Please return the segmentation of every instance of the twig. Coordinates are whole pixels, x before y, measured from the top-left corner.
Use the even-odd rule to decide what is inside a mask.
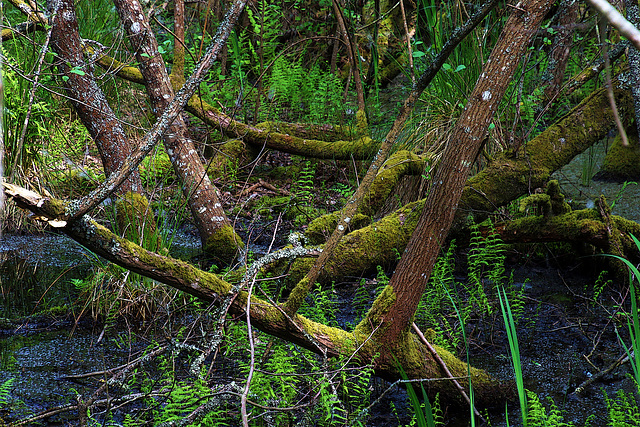
[[[573,394],[580,394],[584,392],[586,387],[587,387],[597,380],[599,380],[611,372],[618,367],[625,363],[629,361],[629,355],[624,355],[618,359],[607,368],[598,372],[590,377],[584,381],[574,390]],[[630,354],[633,355],[633,352]]]
[[[351,68],[356,88],[357,97],[358,111],[362,111],[364,113],[366,107],[363,88],[360,73],[359,60],[359,56],[355,47],[355,44],[347,28],[341,6],[337,0],[333,0],[333,6],[338,24],[344,38],[347,49],[347,53],[351,64]]]
[[[408,58],[410,70],[410,74],[413,85],[417,83],[416,82],[413,59],[413,55],[411,43],[411,36],[409,32],[404,5],[404,0],[399,1],[406,37],[406,41],[408,53]]]
[[[425,345],[434,358],[441,367],[446,374],[447,378],[451,379],[453,383],[467,403],[472,406],[475,414],[477,416],[484,422],[487,422],[482,416],[477,409],[471,402],[466,392],[462,387],[458,381],[453,376],[443,360],[441,358],[431,344],[427,341],[425,337],[418,327],[414,321],[412,327],[414,331]],[[470,385],[471,383],[470,377],[469,381]]]
[[[247,304],[246,313],[247,331],[249,340],[250,352],[250,363],[245,388],[241,396],[241,413],[243,425],[245,427],[249,427],[249,423],[247,411],[247,400],[253,375],[255,368],[255,346],[251,324],[250,308],[252,291],[256,280],[253,280],[247,292]],[[256,279],[254,275],[253,279]]]
[[[110,369],[99,371],[95,371],[87,373],[74,375],[66,375],[59,378],[59,379],[73,381],[99,376],[110,375],[114,375],[114,377],[123,374],[119,371],[125,371],[125,373],[140,364],[144,363],[148,360],[165,352],[167,348],[165,345],[157,348],[149,353],[143,355],[130,362]]]
[[[604,18],[635,46],[636,48],[640,49],[640,31],[622,15],[606,0],[587,0],[596,10],[602,14]]]
[[[625,129],[621,121],[618,111],[613,92],[611,74],[611,67],[608,52],[608,47],[606,33],[606,25],[604,25],[604,21],[601,21],[602,25],[599,26],[601,30],[600,35],[603,48],[603,54],[605,62],[606,88],[609,101],[617,128],[621,138],[621,144],[624,148],[629,146],[628,140]]]
[[[29,99],[24,121],[20,136],[17,142],[16,154],[15,155],[14,166],[11,173],[10,181],[14,181],[15,175],[20,165],[22,154],[22,150],[24,143],[24,139],[26,135],[27,129],[30,119],[36,91],[40,85],[39,81],[41,74],[42,65],[46,55],[50,41],[53,28],[51,26],[46,34],[46,38],[41,50],[36,69],[32,87],[29,94]]]

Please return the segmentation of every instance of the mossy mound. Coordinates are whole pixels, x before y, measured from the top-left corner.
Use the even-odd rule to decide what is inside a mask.
[[[76,198],[84,196],[97,187],[104,179],[104,175],[93,170],[89,169],[80,169],[75,168],[59,171],[54,171],[51,176],[49,183],[52,192],[58,195],[64,196],[68,198]]]
[[[157,230],[154,213],[150,207],[148,200],[139,193],[127,192],[124,196],[117,199],[116,204],[116,220],[119,232],[124,237],[131,241],[140,245],[146,249],[153,251],[157,251],[161,245],[161,241],[160,236]]]
[[[621,181],[630,180],[635,180],[640,178],[640,145],[635,123],[627,129],[629,146],[626,147],[622,145],[620,134],[615,138],[611,147],[607,153],[601,170],[595,178]]]
[[[235,179],[239,168],[249,163],[254,160],[258,153],[255,149],[248,147],[246,143],[238,139],[232,139],[215,146],[215,152],[209,164],[207,169],[209,176],[212,180],[221,179]]]

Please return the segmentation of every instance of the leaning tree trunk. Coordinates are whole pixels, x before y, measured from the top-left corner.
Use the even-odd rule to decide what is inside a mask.
[[[47,4],[51,13],[51,29],[52,46],[58,57],[57,67],[65,77],[64,86],[70,101],[98,148],[106,177],[119,169],[133,150],[132,144],[126,136],[118,119],[109,105],[104,94],[95,81],[91,67],[85,60],[74,6],[71,0],[50,1]],[[118,189],[118,194],[116,218],[121,234],[149,249],[157,249],[158,244],[155,220],[147,199],[141,193],[143,189],[139,173],[136,169]]]
[[[56,218],[64,218],[68,202],[41,196],[28,190],[6,183],[2,183],[6,195],[13,198],[19,206],[34,212],[39,220],[45,220],[93,252],[127,269],[163,283],[201,299],[219,305],[228,306],[228,312],[237,319],[246,319],[246,310],[248,306],[252,326],[270,334],[301,346],[325,357],[343,357],[364,363],[380,360],[379,347],[369,334],[365,334],[362,326],[351,332],[312,321],[298,314],[288,316],[281,307],[252,295],[251,304],[247,304],[248,293],[240,290],[211,273],[200,270],[188,263],[152,252],[116,235],[86,215],[74,221],[56,221]],[[448,378],[423,343],[416,340],[410,340],[395,353],[400,361],[412,360],[403,367],[404,372],[395,364],[377,364],[374,368],[376,375],[389,380],[398,380],[405,374],[412,378]],[[506,399],[513,397],[511,385],[498,383],[484,371],[470,367],[443,348],[433,346],[454,377],[473,377],[476,402],[481,406],[502,408]],[[461,402],[458,391],[444,385],[441,390],[441,401],[449,403]],[[435,381],[434,384],[444,384],[449,381]]]
[[[378,346],[381,356],[376,362],[381,365],[399,363],[404,366],[419,363],[431,364],[429,359],[421,360],[411,356],[404,348],[416,340],[410,332],[414,315],[430,276],[432,269],[446,239],[472,165],[478,155],[487,136],[487,128],[532,37],[536,32],[545,14],[553,4],[552,0],[520,1],[515,7],[503,30],[501,37],[493,50],[454,130],[452,140],[445,150],[442,162],[435,175],[424,207],[419,218],[417,226],[387,287],[377,299],[369,313],[355,330],[364,336],[369,336]]]
[[[218,197],[218,191],[209,178],[192,141],[189,137],[187,127],[181,114],[173,122],[164,138],[165,147],[176,173],[182,184],[183,192],[196,223],[205,252],[224,262],[229,262],[244,245],[226,216]],[[138,0],[113,0],[129,37],[133,50],[140,65],[140,70],[143,75],[154,113],[159,117],[175,95],[163,60],[158,50],[157,41]]]

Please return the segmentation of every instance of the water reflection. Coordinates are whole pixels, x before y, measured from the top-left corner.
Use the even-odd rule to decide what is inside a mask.
[[[81,246],[62,236],[14,236],[4,235],[0,240],[0,317],[7,318],[21,317],[54,307],[69,304],[77,294],[70,279],[82,278],[86,276],[91,266],[87,253]]]

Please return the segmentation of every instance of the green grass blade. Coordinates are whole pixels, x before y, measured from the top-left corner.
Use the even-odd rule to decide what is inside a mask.
[[[506,292],[502,286],[498,291],[499,300],[509,344],[516,383],[522,415],[523,425],[527,426],[528,411],[527,404],[527,398],[524,384],[521,364],[519,348],[517,337],[515,323],[509,304]]]

